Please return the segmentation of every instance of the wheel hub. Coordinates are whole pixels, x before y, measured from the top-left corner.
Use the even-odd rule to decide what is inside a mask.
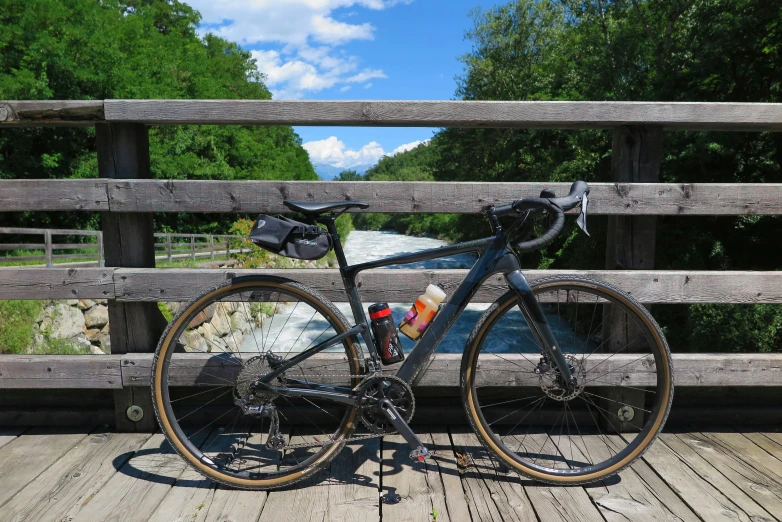
[[[539,377],[540,386],[543,391],[549,398],[559,401],[569,401],[579,396],[585,387],[586,379],[586,373],[583,361],[581,361],[573,355],[566,355],[565,359],[570,367],[571,372],[576,380],[574,385],[567,386],[563,385],[561,376],[558,371],[541,373]]]
[[[243,365],[236,379],[233,393],[235,402],[247,414],[266,416],[273,400],[279,397],[278,393],[268,390],[268,386],[260,385],[257,381],[273,369],[269,359],[269,354],[251,357]],[[281,374],[273,379],[269,385],[276,387],[281,387],[285,385],[285,376]]]

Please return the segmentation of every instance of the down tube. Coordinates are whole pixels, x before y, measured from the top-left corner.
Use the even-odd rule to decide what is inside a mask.
[[[408,383],[412,384],[440,342],[447,333],[485,280],[496,271],[501,260],[508,259],[511,269],[518,269],[518,263],[514,255],[504,247],[501,241],[497,241],[473,267],[447,303],[444,309],[435,318],[430,327],[426,330],[399,369],[396,376]]]

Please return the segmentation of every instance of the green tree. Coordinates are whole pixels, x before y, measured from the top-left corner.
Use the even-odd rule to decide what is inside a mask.
[[[0,99],[98,99],[119,98],[196,99],[268,99],[272,98],[250,54],[234,43],[210,34],[201,39],[195,31],[201,16],[188,5],[177,0],[101,0],[0,0]],[[318,179],[300,140],[290,127],[265,127],[167,126],[150,128],[151,165],[155,177],[166,179]],[[97,176],[94,129],[30,128],[6,130],[0,135],[0,178],[56,178]],[[79,213],[3,214],[5,223],[72,227],[97,226],[97,217]],[[156,215],[159,228],[187,231],[216,229],[225,231],[236,216]]]

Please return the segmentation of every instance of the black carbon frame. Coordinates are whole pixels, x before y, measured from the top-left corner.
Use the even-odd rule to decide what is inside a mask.
[[[503,273],[510,288],[518,294],[522,312],[539,344],[567,382],[573,378],[561,352],[555,344],[553,333],[545,318],[544,314],[519,266],[518,258],[508,246],[506,235],[499,227],[495,236],[419,252],[392,256],[378,260],[348,266],[332,216],[322,216],[317,220],[325,224],[332,237],[340,272],[356,324],[347,332],[333,337],[307,350],[276,368],[267,381],[311,356],[342,341],[349,335],[361,335],[376,366],[380,365],[378,352],[370,331],[356,282],[357,274],[368,269],[412,263],[466,253],[475,253],[480,257],[442,309],[435,317],[406,358],[397,372],[397,377],[412,385],[439,344],[485,280],[496,273]],[[349,388],[312,383],[310,388],[269,388],[282,395],[315,396],[352,404],[355,400]]]

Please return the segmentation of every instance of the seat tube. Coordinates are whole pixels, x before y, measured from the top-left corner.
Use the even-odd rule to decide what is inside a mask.
[[[550,363],[556,365],[565,382],[572,382],[573,376],[562,352],[559,347],[537,299],[528,282],[520,270],[515,270],[504,275],[509,285],[519,297],[519,305],[533,333],[547,355]]]

